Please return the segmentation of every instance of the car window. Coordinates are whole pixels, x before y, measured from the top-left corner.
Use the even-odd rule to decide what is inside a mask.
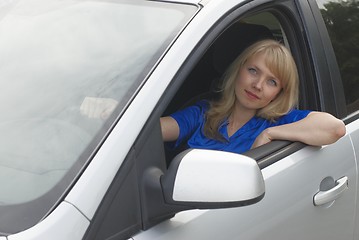
[[[317,0],[318,7],[319,6],[331,40],[336,56],[340,71],[345,93],[348,114],[352,113],[359,110],[359,77],[357,68],[359,64],[359,17],[358,19],[359,11],[359,1],[325,0]]]
[[[234,21],[215,38],[212,44],[208,47],[203,55],[193,67],[193,68],[165,111],[163,117],[184,108],[192,105],[201,100],[217,100],[220,91],[219,88],[221,81],[226,69],[239,54],[247,47],[256,41],[263,39],[274,39],[284,44],[290,49],[295,47],[293,37],[290,40],[287,35],[292,31],[288,24],[284,25],[282,19],[276,15],[276,11],[265,11],[253,14]],[[309,75],[311,71],[304,71],[305,66],[302,65],[297,52],[294,56],[300,73],[300,99],[298,108],[303,109],[311,109],[309,105],[302,100],[306,96],[303,90],[310,80]],[[168,165],[174,156],[188,147],[185,139],[179,146],[174,149],[174,143],[165,144],[166,154]],[[288,142],[273,146],[265,151],[276,151],[284,146],[291,144]],[[255,156],[261,156],[266,155],[261,152],[260,154],[255,153]],[[307,73],[304,76],[303,72]]]
[[[196,11],[197,7],[190,5],[145,1],[115,1],[39,0],[6,1],[0,5],[0,80],[1,84],[0,105],[1,116],[0,125],[0,142],[1,146],[0,165],[0,232],[8,233],[20,231],[39,221],[61,197],[104,137],[115,120],[120,115],[171,42]],[[104,115],[104,109],[114,109],[112,116]]]

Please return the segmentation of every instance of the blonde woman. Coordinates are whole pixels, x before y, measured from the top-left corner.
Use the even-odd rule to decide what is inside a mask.
[[[311,145],[319,146],[332,143],[345,135],[345,126],[342,121],[327,113],[295,109],[298,99],[298,75],[296,66],[289,50],[279,43],[273,40],[264,40],[253,44],[244,51],[232,64],[225,75],[220,100],[213,102],[201,101],[194,105],[165,117],[161,118],[161,124],[163,139],[167,142],[173,142],[176,147],[185,140],[189,148],[195,148],[210,149],[241,153],[275,140],[282,140],[299,141]]]

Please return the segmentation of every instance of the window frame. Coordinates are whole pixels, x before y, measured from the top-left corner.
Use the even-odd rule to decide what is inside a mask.
[[[338,63],[336,53],[333,47],[331,38],[327,30],[327,27],[321,14],[319,6],[317,5],[317,1],[309,1],[309,4],[316,22],[318,26],[318,31],[323,42],[325,54],[327,55],[328,65],[330,65],[329,69],[333,75],[332,80],[333,87],[335,95],[334,94],[334,99],[339,99],[339,106],[340,110],[338,116],[342,117],[345,123],[348,124],[358,119],[359,119],[359,109],[357,109],[352,112],[348,112],[348,105],[346,104],[345,97],[346,94],[343,83],[343,79],[341,78],[341,74]]]
[[[163,111],[168,113],[167,107],[176,93],[192,70],[204,54],[204,53],[221,32],[234,22],[247,17],[263,12],[270,12],[276,18],[283,29],[290,44],[290,48],[298,67],[299,76],[301,80],[305,79],[305,81],[300,81],[300,88],[301,96],[300,107],[312,110],[321,110],[320,97],[317,83],[315,80],[315,71],[308,48],[308,44],[305,35],[299,34],[305,32],[304,26],[297,23],[301,23],[299,11],[293,1],[285,1],[280,3],[259,3],[250,9],[246,5],[239,7],[222,19],[203,37],[203,41],[199,43],[172,81],[171,84],[164,94],[161,101],[162,103],[157,106],[157,111]],[[273,142],[253,150],[249,151],[243,154],[249,156],[257,160],[261,168],[263,168],[301,149],[307,145],[298,142],[280,141],[273,141]]]
[[[297,1],[298,7],[300,10],[301,18],[305,27],[308,45],[313,63],[315,67],[316,81],[321,91],[319,91],[321,111],[329,112],[339,118],[344,118],[348,116],[346,108],[345,97],[344,90],[338,66],[334,52],[325,24],[316,2],[314,1]]]

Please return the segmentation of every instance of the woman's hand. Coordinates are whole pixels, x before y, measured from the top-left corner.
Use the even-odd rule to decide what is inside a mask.
[[[270,128],[267,128],[269,129],[265,129],[260,135],[258,135],[251,148],[252,149],[263,145],[268,143],[272,141],[272,139],[270,135],[269,136]]]

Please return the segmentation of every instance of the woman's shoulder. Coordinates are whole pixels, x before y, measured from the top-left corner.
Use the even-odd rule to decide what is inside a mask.
[[[185,111],[197,111],[203,113],[207,111],[210,107],[210,102],[206,100],[202,100],[195,102],[195,103],[188,106],[183,109]]]
[[[295,109],[291,109],[288,113],[282,116],[278,119],[278,122],[283,124],[288,123],[295,122],[300,120],[306,117],[311,111],[309,110],[303,110]]]
[[[201,100],[180,110],[171,114],[170,116],[176,119],[180,118],[197,118],[205,114],[205,113],[209,108],[209,102],[204,100]]]
[[[201,108],[201,109],[206,111],[207,110],[208,110],[210,106],[210,102],[207,100],[201,100],[197,102],[196,102],[195,106],[196,105]]]

